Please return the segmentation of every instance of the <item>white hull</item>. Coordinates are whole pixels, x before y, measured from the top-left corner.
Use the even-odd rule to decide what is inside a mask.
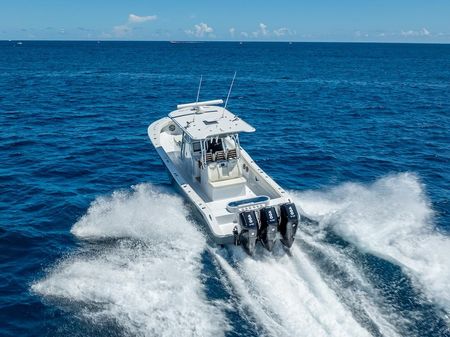
[[[195,207],[207,225],[215,242],[219,244],[234,243],[236,227],[240,232],[239,214],[244,211],[255,210],[270,206],[274,206],[279,216],[280,212],[279,206],[291,202],[289,195],[259,167],[243,149],[239,148],[239,157],[234,162],[229,174],[239,173],[236,177],[223,181],[213,182],[202,180],[202,176],[196,176],[191,173],[197,169],[192,167],[193,161],[180,161],[182,133],[177,129],[168,129],[173,123],[171,118],[165,117],[151,124],[148,129],[148,134],[151,141],[166,167],[183,194]],[[243,200],[251,200],[248,202],[238,203]],[[218,171],[223,167],[217,166]],[[215,163],[211,165],[221,165]],[[190,165],[188,169],[185,165]]]

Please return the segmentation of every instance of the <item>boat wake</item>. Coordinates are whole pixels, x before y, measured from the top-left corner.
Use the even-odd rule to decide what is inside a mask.
[[[433,227],[433,212],[427,199],[422,185],[415,175],[408,173],[386,176],[370,185],[347,183],[325,192],[307,192],[294,194],[296,200],[308,214],[320,219],[322,227],[328,227],[335,233],[347,241],[355,245],[360,251],[369,253],[398,265],[412,280],[415,286],[426,294],[430,300],[439,305],[450,314],[450,265],[447,258],[450,254],[450,238]]]
[[[258,253],[259,257],[254,259],[247,258],[238,247],[213,251],[215,256],[226,277],[242,306],[253,314],[262,326],[262,330],[271,336],[370,336],[369,332],[357,322],[335,294],[322,279],[319,273],[305,254],[296,245],[292,249],[292,255],[282,252],[283,248],[279,245],[273,257],[261,249]]]
[[[205,248],[205,239],[187,219],[187,211],[184,207],[182,198],[167,191],[150,185],[143,184],[134,187],[132,193],[116,192],[109,198],[99,198],[92,204],[87,213],[72,227],[72,233],[81,239],[97,242],[92,249],[77,254],[64,260],[50,272],[46,278],[34,284],[31,289],[43,296],[72,303],[76,312],[81,308],[83,316],[96,322],[113,321],[131,335],[162,336],[219,336],[229,329],[227,321],[221,309],[221,302],[209,302],[204,295],[201,276],[201,254]]]
[[[187,336],[240,335],[246,325],[245,335],[292,336],[421,336],[425,330],[433,335],[448,335],[448,323],[420,326],[432,315],[436,315],[435,304],[447,312],[449,308],[450,280],[448,265],[445,260],[450,248],[448,237],[433,230],[431,222],[432,212],[417,178],[409,173],[384,177],[371,185],[346,184],[324,192],[293,192],[298,203],[307,213],[320,221],[319,226],[301,225],[290,253],[278,242],[271,254],[259,246],[254,258],[249,257],[240,247],[211,247],[193,220],[189,221],[189,213],[181,198],[167,189],[146,184],[137,185],[131,192],[116,192],[110,197],[97,199],[82,218],[72,227],[72,233],[83,241],[80,249],[51,269],[46,277],[32,285],[32,291],[58,303],[69,303],[71,310],[94,322],[112,321],[130,335],[167,336],[180,335]],[[396,301],[407,289],[420,298],[407,298],[412,307],[404,309]],[[385,274],[396,274],[390,280],[383,279]]]

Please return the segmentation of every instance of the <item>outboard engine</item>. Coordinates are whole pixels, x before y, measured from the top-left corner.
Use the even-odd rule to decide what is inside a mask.
[[[276,211],[274,207],[266,207],[260,210],[260,217],[261,223],[259,236],[261,241],[263,245],[268,251],[272,251],[276,239],[278,223],[277,215]]]
[[[298,225],[298,213],[296,207],[294,203],[287,203],[280,206],[281,215],[281,219],[279,229],[280,233],[282,237],[280,241],[287,247],[291,249],[297,229]]]
[[[255,211],[246,211],[241,213],[240,214],[241,231],[239,236],[240,242],[244,247],[247,252],[252,256],[254,252],[256,247],[256,241],[258,236],[257,234],[258,228],[258,224],[256,215]]]

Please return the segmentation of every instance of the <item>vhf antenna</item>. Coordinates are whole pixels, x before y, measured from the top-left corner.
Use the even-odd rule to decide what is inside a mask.
[[[231,92],[235,79],[237,72],[235,71],[230,87],[228,93],[225,103],[224,108],[226,108],[228,103]]]
[[[202,74],[200,80],[197,94],[196,103],[198,103],[199,99],[200,92],[202,83]]]

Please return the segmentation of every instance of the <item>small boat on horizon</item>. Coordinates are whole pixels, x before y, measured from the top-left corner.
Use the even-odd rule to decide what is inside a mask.
[[[255,250],[258,241],[268,250],[272,251],[278,237],[283,245],[288,248],[292,246],[299,222],[304,217],[298,211],[290,195],[261,169],[240,145],[239,134],[255,132],[253,127],[221,105],[223,100],[179,104],[169,115],[152,123],[148,128],[148,136],[174,181],[186,198],[190,201],[206,223],[214,241],[218,244],[231,244],[242,245],[251,256]]]

